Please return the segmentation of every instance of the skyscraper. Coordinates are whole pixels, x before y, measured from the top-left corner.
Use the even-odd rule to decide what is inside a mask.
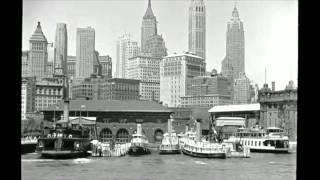
[[[145,52],[147,51],[146,44],[148,39],[153,36],[157,34],[157,23],[156,18],[153,13],[151,6],[151,0],[148,0],[148,7],[143,18],[141,29],[141,52]]]
[[[243,104],[250,103],[251,101],[251,90],[250,81],[246,76],[244,73],[239,73],[239,78],[235,79],[234,81],[234,85],[233,90],[234,91],[233,98],[233,104]]]
[[[30,45],[29,46],[29,61],[28,65],[30,69],[30,75],[35,77],[38,79],[44,78],[46,74],[47,58],[47,40],[42,31],[41,27],[40,22],[38,22],[37,27],[31,38],[29,40]]]
[[[67,73],[67,40],[68,42],[67,29],[66,24],[62,23],[57,23],[57,25],[55,37],[55,57],[54,68],[62,69],[62,73],[66,75]]]
[[[127,62],[129,58],[136,56],[140,53],[140,49],[138,45],[138,42],[132,40],[132,36],[129,34],[124,34],[123,36],[119,37],[119,39],[117,41],[117,50],[116,69],[116,77],[119,78],[127,78],[127,71],[126,73],[127,66]]]
[[[88,27],[86,28],[77,28],[76,50],[76,78],[79,79],[83,79],[89,77],[94,71],[95,50],[95,31],[92,27]]]
[[[239,14],[237,9],[235,5],[232,13],[232,17],[230,21],[228,22],[227,29],[226,38],[227,36],[226,45],[226,57],[230,59],[232,64],[233,70],[233,78],[235,79],[240,77],[240,73],[244,73],[245,71],[245,62],[244,55],[245,57],[244,37],[244,33],[243,24],[239,17]]]
[[[206,53],[206,14],[205,5],[203,1],[204,0],[191,0],[191,2],[189,8],[189,51],[196,54],[196,55],[201,57],[205,59]]]
[[[204,75],[206,72],[205,68],[206,64],[203,58],[186,52],[187,53],[176,54],[170,55],[161,60],[160,65],[160,100],[165,105],[169,107],[178,107],[182,106],[181,99],[182,96],[187,96],[191,94],[191,81],[193,77]]]
[[[47,46],[47,53],[48,57],[47,60],[48,58],[47,62],[46,71],[48,77],[52,77],[52,76],[54,73],[54,64],[55,54],[55,50],[54,43],[48,43]]]

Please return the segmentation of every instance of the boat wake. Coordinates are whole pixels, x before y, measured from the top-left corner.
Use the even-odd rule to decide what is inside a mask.
[[[200,161],[195,161],[196,164],[200,164],[203,165],[207,164],[207,163]]]
[[[56,160],[50,159],[21,159],[21,162],[45,162],[54,161]]]
[[[78,164],[82,164],[91,162],[91,159],[83,158],[76,158],[78,159],[74,159],[73,162],[74,163]]]

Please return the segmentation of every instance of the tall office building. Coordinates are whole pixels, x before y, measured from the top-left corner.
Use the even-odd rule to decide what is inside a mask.
[[[219,105],[232,104],[232,100],[231,98],[232,94],[231,89],[232,84],[227,77],[225,77],[213,71],[208,77],[208,75],[195,77],[191,80],[191,94],[187,96],[182,96],[181,99],[181,103],[182,107],[197,107],[202,106],[211,107],[215,105]]]
[[[244,73],[239,73],[240,77],[234,80],[233,95],[233,104],[243,104],[250,103],[251,101],[252,93],[251,95],[252,89],[251,84],[249,79],[248,79]]]
[[[21,80],[21,116],[22,120],[25,120],[27,118],[26,115],[29,112],[33,112],[35,109],[35,95],[36,89],[35,82],[35,78],[25,77],[24,76]]]
[[[69,79],[74,79],[76,70],[76,56],[68,56],[67,59],[67,74]]]
[[[148,7],[143,18],[141,29],[141,52],[147,52],[147,49],[146,44],[148,39],[153,36],[157,34],[157,23],[156,18],[153,13],[151,6],[151,0],[148,0]]]
[[[22,77],[28,77],[30,72],[28,64],[29,62],[29,57],[28,53],[30,52],[27,51],[22,51],[22,65],[21,63],[22,67]]]
[[[161,59],[159,56],[158,58],[150,56],[146,56],[141,54],[141,55],[135,57],[129,58],[128,63],[128,77],[129,79],[133,79],[140,80],[140,100],[150,100],[159,101],[160,95],[160,65]]]
[[[48,43],[47,48],[48,59],[47,64],[46,71],[47,77],[52,77],[52,76],[54,73],[54,68],[55,54],[55,50],[54,43]]]
[[[89,77],[94,71],[95,51],[95,31],[92,27],[88,27],[86,28],[77,28],[76,50],[76,78],[79,79],[83,79]]]
[[[191,2],[189,8],[189,33],[188,31],[189,37],[189,51],[196,54],[196,55],[201,57],[205,59],[206,57],[206,12],[205,5],[203,1],[204,0],[191,0]]]
[[[58,69],[62,69],[62,72],[65,76],[67,73],[67,46],[68,38],[67,33],[67,29],[66,24],[62,23],[57,23],[57,25],[55,37],[55,58],[54,67]]]
[[[112,78],[112,58],[108,55],[104,56],[99,56],[99,60],[101,68],[101,74],[103,77]]]
[[[138,42],[132,40],[132,36],[129,34],[124,34],[123,36],[119,37],[119,39],[117,41],[117,52],[116,71],[116,77],[119,78],[127,78],[127,70],[126,72],[127,66],[127,62],[129,58],[136,56],[140,53],[140,49],[138,45]]]
[[[29,61],[28,65],[30,69],[30,75],[35,77],[38,79],[44,78],[46,76],[47,56],[47,40],[42,31],[41,27],[40,22],[38,22],[37,27],[31,38],[29,40],[30,45],[29,46]]]
[[[191,79],[197,76],[201,76],[206,74],[206,68],[205,70],[206,64],[204,58],[185,52],[187,53],[175,54],[167,56],[161,61],[160,66],[160,100],[165,105],[169,107],[181,107],[181,97],[186,96],[191,94]]]
[[[226,45],[226,58],[224,59],[230,59],[232,64],[233,72],[233,79],[239,78],[240,77],[240,73],[244,73],[245,71],[245,52],[244,35],[243,22],[240,20],[238,11],[236,7],[237,6],[235,6],[232,13],[232,17],[230,21],[228,22],[227,29],[226,38],[227,36]]]

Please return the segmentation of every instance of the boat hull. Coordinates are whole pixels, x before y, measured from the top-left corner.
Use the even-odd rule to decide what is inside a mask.
[[[52,150],[54,151],[44,151],[40,152],[42,158],[55,159],[69,159],[85,157],[89,156],[90,154],[84,151],[56,151]]]
[[[289,153],[289,149],[256,149],[250,148],[250,152],[265,153]]]
[[[165,149],[167,150],[159,150],[159,154],[163,155],[166,154],[181,154],[181,153],[180,149],[173,149],[169,150]]]
[[[222,153],[198,153],[186,150],[187,149],[184,149],[182,150],[183,154],[194,157],[205,158],[212,158],[225,159],[226,157],[226,153],[220,152]]]
[[[132,156],[137,156],[144,155],[152,153],[151,152],[148,148],[139,146],[133,146],[129,148],[128,154]]]
[[[37,150],[36,149],[37,144],[35,143],[32,143],[28,144],[21,144],[21,154],[33,153]]]

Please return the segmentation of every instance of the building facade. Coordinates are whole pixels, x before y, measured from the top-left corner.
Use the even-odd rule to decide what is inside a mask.
[[[45,78],[40,81],[37,81],[36,84],[35,104],[36,111],[41,111],[41,110],[57,103],[62,100],[63,96],[63,80],[58,78],[53,77],[51,78]]]
[[[147,56],[139,55],[128,60],[128,78],[140,80],[140,100],[152,100],[159,101],[160,99],[160,66],[161,58],[156,58],[151,56]]]
[[[104,56],[99,56],[99,60],[101,68],[101,75],[108,78],[112,78],[112,58],[108,55]]]
[[[117,52],[116,71],[116,78],[127,78],[127,62],[129,58],[136,56],[140,53],[140,49],[138,45],[138,42],[132,40],[132,36],[129,34],[124,34],[123,36],[119,37],[119,39],[117,41]]]
[[[230,62],[227,61],[230,59],[232,65],[233,75],[233,79],[239,78],[240,77],[240,73],[244,73],[245,71],[245,44],[244,33],[243,22],[240,20],[238,11],[236,7],[235,6],[232,13],[232,17],[230,20],[227,25],[226,40],[226,57],[224,61],[228,62],[224,62],[228,67]]]
[[[181,97],[191,95],[191,81],[193,77],[205,75],[206,71],[206,66],[205,62],[203,58],[187,52],[186,53],[176,54],[171,55],[167,56],[161,61],[160,66],[160,101],[162,101],[163,105],[170,107],[181,107]]]
[[[55,55],[55,50],[54,43],[48,43],[47,46],[48,62],[47,60],[46,73],[47,77],[52,77],[54,73],[54,69]]]
[[[28,51],[22,51],[22,64],[21,62],[22,69],[21,74],[22,72],[22,77],[28,77],[30,74],[30,70],[28,65],[29,61],[29,58]]]
[[[246,104],[251,102],[252,95],[252,91],[253,89],[251,85],[250,81],[246,76],[244,73],[240,73],[240,77],[234,80],[233,89],[233,104]]]
[[[78,79],[82,79],[90,77],[90,76],[94,71],[95,50],[95,31],[92,27],[89,27],[85,28],[77,28],[76,50],[76,78]]]
[[[288,86],[283,90],[277,91],[269,89],[266,83],[263,88],[259,91],[258,100],[261,105],[260,120],[260,124],[264,127],[278,127],[283,128],[289,137],[290,140],[296,141],[297,139],[297,89],[293,85],[293,81],[290,81]]]
[[[30,72],[30,76],[34,76],[38,79],[44,78],[46,76],[47,56],[47,40],[42,31],[41,26],[39,21],[36,29],[32,36],[29,40],[29,55],[28,64]]]
[[[206,9],[203,0],[191,0],[191,2],[189,8],[189,20],[188,35],[189,33],[188,43],[189,51],[196,54],[196,55],[201,57],[205,59],[206,57]]]
[[[91,78],[87,78],[81,82],[74,83],[72,87],[72,99],[79,99],[100,100],[139,100],[139,80],[127,79],[111,78],[113,79],[92,76]]]
[[[151,0],[148,0],[148,7],[143,18],[141,29],[141,52],[148,52],[147,45],[146,45],[149,38],[157,34],[157,22],[156,18],[153,13],[151,6]]]
[[[35,95],[36,89],[35,82],[35,78],[31,78],[30,77],[26,78],[22,78],[21,81],[21,116],[22,120],[25,120],[27,117],[27,113],[36,111],[35,110]]]
[[[191,80],[191,94],[188,96],[182,96],[181,99],[182,104],[181,102],[182,107],[193,107],[202,106],[211,107],[217,105],[233,104],[232,103],[231,94],[231,87],[232,85],[228,78],[225,77],[221,75],[215,74],[211,74],[211,76],[200,76],[196,77]]]
[[[64,75],[65,74],[66,76],[67,72],[67,63],[68,49],[67,51],[68,45],[67,27],[65,23],[57,23],[55,38],[55,60],[54,67],[57,68],[61,68]],[[94,39],[94,37],[92,38]],[[93,41],[94,44],[94,40]]]
[[[76,56],[68,56],[67,59],[67,70],[68,78],[70,79],[74,79],[74,78],[76,74],[75,71],[76,73]]]

